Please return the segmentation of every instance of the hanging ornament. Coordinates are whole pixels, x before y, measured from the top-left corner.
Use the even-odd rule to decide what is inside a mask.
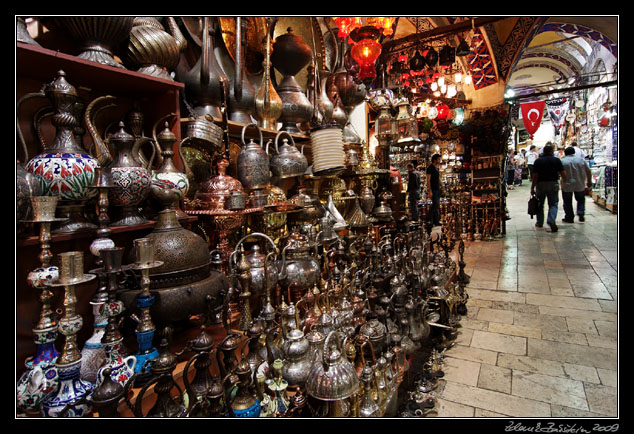
[[[464,120],[464,109],[460,108],[456,108],[455,110],[454,108],[455,116],[452,122],[454,125],[458,126],[462,125],[462,124]]]
[[[466,56],[470,54],[470,47],[469,45],[464,38],[460,38],[459,37],[460,41],[456,50],[455,55],[461,57],[462,57]]]
[[[425,68],[426,64],[426,60],[424,56],[422,55],[418,49],[417,49],[415,54],[410,60],[409,65],[410,69],[417,72],[421,71]]]
[[[430,108],[427,115],[428,119],[432,120],[436,118],[438,114],[438,110],[437,107],[433,106],[435,107],[430,107]]]
[[[442,66],[451,66],[455,62],[456,48],[446,45],[441,48],[439,55],[439,64]]]
[[[538,129],[541,123],[543,115],[545,105],[545,101],[535,101],[533,102],[521,103],[520,108],[525,128],[528,132],[531,140],[533,140],[534,134]]]
[[[426,57],[425,59],[428,67],[432,67],[432,68],[436,66],[438,62],[438,52],[432,47],[430,47],[427,52]]]
[[[563,124],[566,115],[568,111],[568,107],[569,103],[567,98],[557,98],[546,101],[547,111],[552,122],[555,128],[560,128]]]
[[[449,108],[446,104],[441,104],[436,107],[437,111],[437,119],[442,120],[446,119],[449,114]]]
[[[350,51],[352,57],[359,65],[359,69],[358,78],[362,81],[372,81],[376,76],[375,63],[381,52],[382,45],[373,39],[364,39],[354,44]]]

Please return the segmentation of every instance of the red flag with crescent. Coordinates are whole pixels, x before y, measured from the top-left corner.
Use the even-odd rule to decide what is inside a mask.
[[[520,107],[524,125],[530,136],[531,141],[534,134],[538,129],[541,123],[543,115],[545,105],[545,101],[535,101],[533,102],[521,103]]]

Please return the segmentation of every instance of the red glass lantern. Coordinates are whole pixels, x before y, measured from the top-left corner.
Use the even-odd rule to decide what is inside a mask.
[[[361,80],[370,80],[376,78],[375,62],[381,53],[382,47],[380,43],[371,39],[363,39],[354,45],[351,49],[350,53],[354,60],[358,63],[360,67],[358,77]]]
[[[442,120],[447,118],[449,114],[449,110],[450,110],[448,106],[444,104],[439,104],[441,105],[436,106],[438,112],[437,113],[437,118]]]
[[[337,25],[339,30],[338,35],[341,39],[348,37],[351,32],[356,28],[361,26],[361,17],[333,17],[335,22]]]

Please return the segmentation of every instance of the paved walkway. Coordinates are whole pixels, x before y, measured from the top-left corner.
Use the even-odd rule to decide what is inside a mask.
[[[508,207],[512,219],[507,222],[507,236],[499,240],[469,243],[465,251],[466,272],[470,275],[468,313],[462,320],[457,345],[445,352],[443,370],[445,374],[437,390],[437,417],[541,418],[618,417],[618,356],[617,216],[599,207],[587,197],[585,223],[562,223],[563,209],[560,199],[558,218],[559,232],[551,233],[549,228],[536,228],[526,210],[530,187],[525,181],[523,186],[509,192]]]

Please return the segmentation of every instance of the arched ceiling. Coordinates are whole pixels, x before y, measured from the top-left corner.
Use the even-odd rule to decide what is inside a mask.
[[[496,100],[503,101],[504,90],[509,87],[514,88],[516,94],[531,93],[552,89],[558,86],[571,86],[583,83],[588,72],[597,69],[595,63],[599,59],[611,58],[607,72],[614,72],[617,57],[618,31],[618,16],[559,16],[555,17],[541,16],[521,16],[517,17],[499,17],[493,22],[461,32],[448,33],[444,40],[456,45],[459,35],[465,37],[470,44],[472,50],[470,55],[460,60],[463,69],[468,70],[473,76],[473,87],[465,90],[466,96],[475,102],[486,94],[484,106]],[[451,27],[457,24],[487,17],[398,17],[397,24],[390,49],[411,40],[413,35]]]

